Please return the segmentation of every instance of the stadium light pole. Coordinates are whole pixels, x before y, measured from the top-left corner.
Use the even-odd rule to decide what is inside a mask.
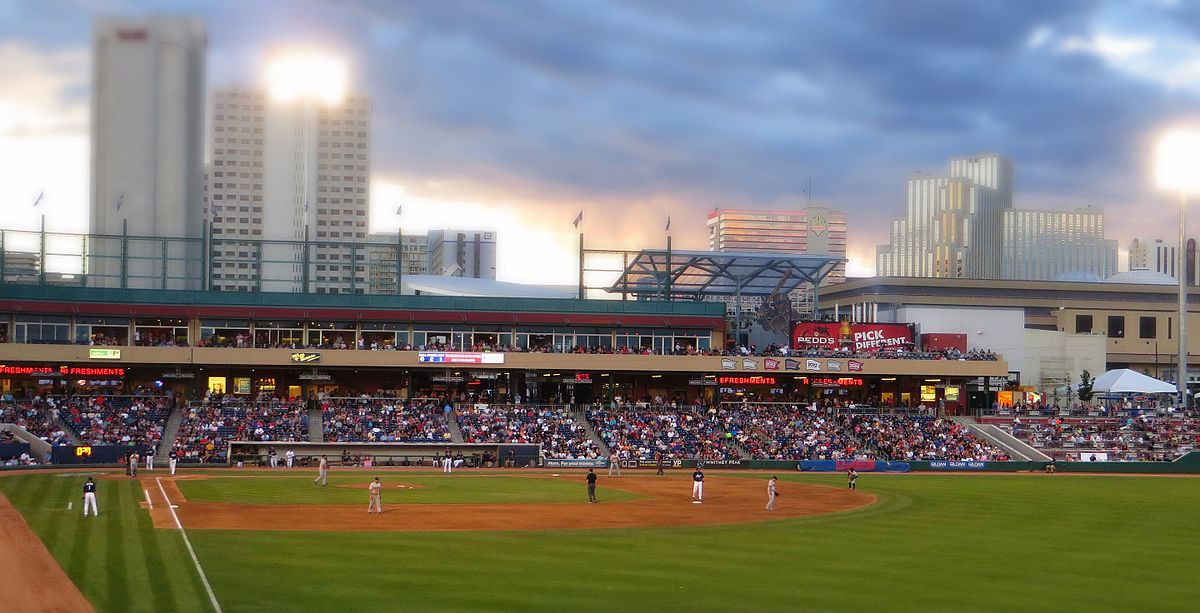
[[[1158,187],[1179,193],[1179,241],[1176,268],[1178,284],[1178,337],[1177,390],[1181,397],[1182,409],[1187,410],[1191,405],[1187,383],[1188,359],[1187,334],[1187,300],[1186,209],[1189,195],[1200,193],[1200,127],[1181,127],[1168,130],[1159,138],[1156,149],[1156,180]]]

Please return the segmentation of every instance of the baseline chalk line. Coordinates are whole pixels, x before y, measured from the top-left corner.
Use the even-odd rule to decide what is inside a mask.
[[[177,506],[170,503],[169,497],[166,492],[161,482],[161,479],[156,477],[156,482],[165,500],[176,525],[180,532],[194,565],[198,572],[214,610],[218,613],[222,613],[222,610],[208,581],[205,573],[200,564],[188,537],[181,523],[175,510]]]

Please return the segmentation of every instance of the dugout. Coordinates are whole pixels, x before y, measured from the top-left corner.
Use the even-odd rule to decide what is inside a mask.
[[[230,441],[228,451],[229,464],[236,465],[239,461],[251,466],[269,466],[269,451],[273,446],[282,467],[288,450],[294,451],[299,466],[315,466],[321,456],[325,456],[331,466],[414,466],[437,467],[440,459],[448,449],[453,456],[462,453],[465,467],[501,468],[506,467],[520,468],[541,466],[543,458],[541,444],[513,443],[431,443],[328,442],[236,441]]]

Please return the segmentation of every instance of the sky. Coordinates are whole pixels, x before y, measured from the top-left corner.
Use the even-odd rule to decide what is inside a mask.
[[[875,245],[886,242],[889,220],[902,215],[904,178],[915,171],[945,174],[950,156],[996,151],[1014,159],[1017,208],[1062,209],[1088,205],[1104,209],[1109,235],[1125,248],[1133,237],[1173,239],[1178,200],[1153,186],[1153,141],[1168,126],[1200,120],[1200,3],[1177,0],[1078,1],[994,0],[880,0],[699,2],[687,0],[396,1],[392,0],[215,0],[188,3],[163,0],[6,0],[0,3],[0,228],[36,228],[44,212],[49,231],[87,230],[90,26],[94,15],[186,14],[205,18],[208,27],[208,86],[261,83],[266,55],[284,48],[314,49],[344,57],[350,67],[350,88],[373,98],[371,230],[416,232],[439,227],[498,231],[498,276],[510,281],[571,283],[578,240],[571,222],[582,209],[587,247],[632,249],[664,245],[667,216],[676,248],[706,248],[705,215],[716,207],[779,209],[819,203],[848,212],[850,276],[873,274]]]

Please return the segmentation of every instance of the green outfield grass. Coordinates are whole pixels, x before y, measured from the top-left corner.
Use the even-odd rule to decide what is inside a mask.
[[[83,518],[81,509],[82,485],[86,477],[83,473],[59,475],[38,472],[0,476],[0,488],[98,611],[203,611],[211,608],[204,589],[187,553],[179,531],[155,530],[148,514],[137,505],[145,496],[138,482],[122,480],[98,480],[99,517]],[[0,611],[3,607],[3,591],[0,587]]]
[[[451,476],[389,472],[372,473],[366,471],[352,475],[338,473],[329,475],[328,486],[314,486],[313,476],[279,476],[265,477],[221,476],[197,480],[179,480],[178,485],[189,501],[236,502],[250,504],[365,504],[367,497],[365,486],[375,476],[380,476],[383,487],[383,499],[389,504],[425,504],[458,503],[487,504],[575,502],[587,501],[581,475],[575,474],[557,478],[541,473],[536,476],[481,476],[459,473]],[[606,501],[630,500],[641,496],[612,488],[604,488]],[[414,489],[398,488],[397,484],[414,485]]]
[[[723,527],[470,533],[311,533],[188,530],[196,551],[225,611],[539,610],[544,611],[608,610],[635,607],[639,610],[1048,611],[1194,611],[1200,537],[1192,519],[1200,502],[1200,480],[1168,477],[865,475],[859,488],[879,496],[876,506],[845,514]],[[104,524],[85,525],[76,515],[47,509],[46,504],[74,496],[79,480],[38,474],[0,478],[0,486],[24,514],[99,610],[199,610],[206,604],[176,531],[154,530],[136,504],[134,484],[103,482],[109,497]],[[784,479],[843,486],[841,477],[791,474]],[[522,479],[494,479],[497,488],[525,487]]]

